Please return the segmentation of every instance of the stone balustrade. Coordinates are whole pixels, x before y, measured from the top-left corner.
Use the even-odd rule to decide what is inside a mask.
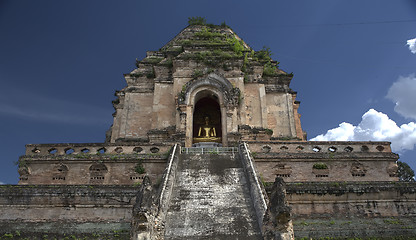
[[[250,152],[263,153],[391,153],[390,142],[380,142],[364,141],[360,142],[344,141],[313,141],[281,142],[274,142],[252,141],[248,141]]]
[[[156,145],[158,146],[147,144],[125,144],[95,143],[60,143],[56,144],[26,144],[26,156],[56,156],[75,155],[88,154],[92,155],[103,154],[159,154],[168,152],[172,146],[168,145]]]
[[[286,142],[254,141],[248,141],[250,152],[263,153],[336,153],[391,153],[390,142],[377,142],[365,141],[361,142],[341,141],[326,141],[322,142],[318,141],[300,141],[294,142],[290,141]],[[148,154],[163,153],[169,151],[172,146],[168,145],[159,145],[127,143],[122,144],[104,143],[61,143],[57,144],[30,144],[26,145],[26,155],[33,156],[67,155],[86,154]]]

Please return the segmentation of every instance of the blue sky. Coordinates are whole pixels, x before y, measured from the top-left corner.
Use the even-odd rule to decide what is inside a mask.
[[[24,145],[30,143],[103,142],[112,119],[114,92],[126,86],[122,75],[134,69],[135,58],[144,58],[146,51],[159,49],[185,27],[189,16],[203,16],[211,23],[219,24],[224,21],[247,43],[257,51],[266,45],[272,50],[274,59],[280,62],[280,69],[294,73],[291,88],[297,91],[303,128],[308,134],[308,138],[362,140],[391,140],[402,159],[416,169],[416,151],[414,147],[416,140],[416,54],[409,48],[416,37],[416,1],[412,0],[358,0],[341,1],[337,0],[259,1],[132,1],[60,1],[0,0],[0,120],[0,182],[16,184],[18,180],[17,168],[14,163],[25,150]]]

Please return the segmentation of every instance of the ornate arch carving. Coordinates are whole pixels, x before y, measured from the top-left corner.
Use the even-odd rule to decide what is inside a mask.
[[[239,104],[240,94],[240,89],[233,86],[230,81],[219,75],[215,73],[210,73],[206,78],[198,79],[194,79],[186,83],[183,87],[183,89],[178,98],[178,105],[189,105],[193,103],[194,98],[191,98],[195,96],[195,91],[199,89],[207,89],[205,88],[212,89],[216,93],[221,92],[218,97],[223,99],[221,103],[228,108],[237,106]]]

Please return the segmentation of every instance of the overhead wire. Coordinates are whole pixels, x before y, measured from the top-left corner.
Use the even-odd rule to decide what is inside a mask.
[[[416,19],[410,19],[408,20],[398,20],[380,21],[376,21],[370,22],[372,21],[367,22],[339,23],[335,23],[317,24],[277,24],[277,26],[288,26],[292,27],[301,26],[299,27],[308,26],[341,26],[356,25],[360,25],[379,24],[400,23],[407,23],[416,22]]]

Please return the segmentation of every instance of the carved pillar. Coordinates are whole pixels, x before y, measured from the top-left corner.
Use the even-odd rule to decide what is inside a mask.
[[[220,106],[221,116],[221,120],[222,136],[222,143],[224,147],[228,146],[227,133],[228,133],[227,122],[227,108],[223,105]]]
[[[186,117],[185,128],[185,147],[190,147],[192,146],[193,134],[193,107],[192,105],[188,105],[186,108],[185,119]]]
[[[233,116],[233,112],[232,110],[228,110],[226,114],[227,118],[227,132],[235,132],[233,128],[234,128]]]
[[[178,129],[182,132],[184,132],[186,128],[186,118],[187,114],[185,112],[181,112],[180,115],[180,129]]]
[[[179,129],[180,132],[185,132],[186,130],[186,119],[187,115],[186,110],[186,105],[180,105],[179,108],[179,116],[180,120]]]

